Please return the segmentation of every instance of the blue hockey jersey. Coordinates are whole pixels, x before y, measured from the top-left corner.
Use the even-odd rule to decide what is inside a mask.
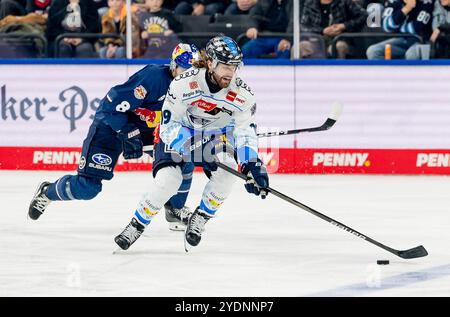
[[[416,6],[406,17],[402,11],[401,11],[405,4],[402,0],[390,0],[385,3],[387,4],[383,14],[383,29],[387,32],[416,34],[422,37],[426,41],[428,40],[431,34],[432,13],[434,6],[434,0],[416,0]]]
[[[125,83],[113,87],[102,100],[94,118],[107,125],[118,133],[127,123],[133,123],[142,130],[149,129],[153,129],[159,124],[161,117],[161,109],[169,86],[173,78],[168,65],[148,65],[130,77]]]

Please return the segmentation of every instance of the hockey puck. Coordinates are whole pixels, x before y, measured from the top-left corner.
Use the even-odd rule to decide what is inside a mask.
[[[377,260],[377,264],[380,265],[388,265],[389,264],[389,260]]]

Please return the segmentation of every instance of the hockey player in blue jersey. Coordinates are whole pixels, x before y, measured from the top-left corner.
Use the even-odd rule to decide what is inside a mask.
[[[389,0],[383,14],[382,24],[384,31],[391,33],[407,33],[420,36],[426,42],[430,39],[432,28],[432,16],[435,0]],[[366,52],[368,59],[385,59],[385,47],[387,44],[391,45],[392,58],[399,59],[404,58],[410,60],[417,59],[421,59],[420,43],[419,40],[413,37],[392,38],[387,40],[370,46]]]
[[[150,191],[143,197],[134,213],[131,221],[115,239],[120,248],[126,250],[139,238],[141,234],[163,207],[166,200],[175,194],[179,185],[183,180],[183,169],[194,164],[208,171],[209,177],[198,206],[189,219],[185,235],[185,244],[186,250],[199,244],[206,222],[215,217],[216,213],[229,195],[237,177],[217,167],[216,160],[236,169],[240,161],[241,170],[248,178],[245,188],[251,193],[266,198],[269,179],[265,166],[258,157],[258,145],[255,120],[256,104],[254,94],[245,81],[235,75],[242,61],[242,52],[234,40],[225,36],[217,36],[209,41],[206,47],[206,55],[202,58],[204,65],[194,64],[193,68],[176,77],[170,86],[162,109],[163,113],[155,149],[154,177],[150,186]]]
[[[90,200],[97,196],[102,190],[102,180],[112,180],[114,168],[122,152],[125,159],[136,159],[142,156],[144,151],[152,156],[154,139],[153,133],[161,118],[161,110],[168,88],[174,77],[191,67],[193,62],[197,58],[198,52],[195,46],[187,44],[178,44],[173,52],[170,65],[148,65],[129,78],[125,83],[111,88],[100,104],[83,145],[77,175],[65,175],[53,183],[45,182],[41,183],[29,207],[28,217],[36,221],[52,201],[79,200]],[[171,229],[183,229],[180,223],[186,222],[190,213],[188,208],[184,206],[192,180],[193,167],[182,170],[184,179],[176,194],[166,204],[166,219],[172,224]]]

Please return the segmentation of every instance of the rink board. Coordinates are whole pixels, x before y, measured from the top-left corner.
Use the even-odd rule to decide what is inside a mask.
[[[329,131],[295,137],[291,136],[261,139],[260,147],[268,150],[261,151],[263,159],[273,172],[288,173],[351,173],[384,174],[450,174],[450,127],[448,123],[450,116],[450,66],[357,66],[303,66],[266,66],[244,66],[241,76],[248,82],[255,94],[258,106],[257,119],[259,131],[310,127],[322,124],[328,115],[332,103],[339,100],[344,106],[344,112],[335,126]],[[99,103],[110,87],[125,80],[144,65],[6,65],[0,65],[0,169],[39,170],[72,170],[76,168],[80,147]],[[145,170],[151,168],[150,158],[139,161],[121,162],[116,170]]]
[[[260,156],[271,173],[296,173],[300,174],[321,173],[362,174],[449,174],[450,168],[450,150],[419,150],[385,149],[293,149],[286,148],[280,149],[260,150]],[[77,170],[81,154],[81,148],[76,148],[0,147],[0,170]],[[152,170],[152,160],[147,154],[140,159],[136,160],[125,160],[121,156],[115,171],[139,171]]]

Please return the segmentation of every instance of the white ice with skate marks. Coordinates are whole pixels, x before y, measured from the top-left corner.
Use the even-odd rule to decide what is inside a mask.
[[[159,214],[149,230],[128,251],[113,255],[116,248],[113,239],[127,224],[151,176],[149,172],[117,173],[112,181],[104,183],[104,191],[94,201],[52,203],[38,222],[26,219],[27,207],[40,180],[56,180],[63,172],[24,172],[2,171],[0,175],[0,199],[2,207],[0,214],[0,296],[76,295],[89,296],[261,296],[450,296],[450,214],[449,177],[428,177],[312,175],[275,175],[271,177],[271,186],[381,242],[400,250],[423,244],[430,253],[429,257],[406,261],[392,255],[272,196],[263,202],[247,194],[239,180],[219,216],[208,223],[200,245],[187,254],[184,249],[182,233],[169,231],[163,213]],[[193,188],[188,202],[192,209],[196,206],[206,179],[202,174],[194,174]],[[387,266],[376,266],[376,259],[388,259],[392,263]]]

